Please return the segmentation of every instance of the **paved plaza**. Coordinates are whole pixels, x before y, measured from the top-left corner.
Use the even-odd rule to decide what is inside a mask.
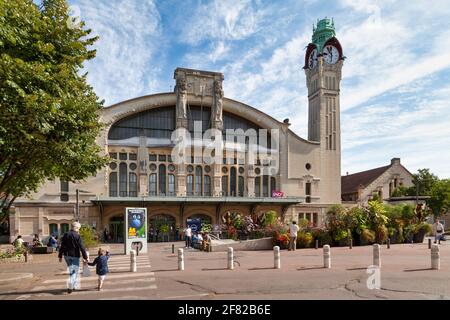
[[[214,299],[412,299],[450,299],[450,245],[445,243],[440,246],[441,270],[431,270],[430,251],[427,244],[411,244],[393,245],[388,250],[384,244],[381,250],[381,289],[368,289],[367,280],[371,275],[366,272],[368,266],[372,265],[372,246],[331,248],[332,265],[330,269],[323,269],[323,249],[300,249],[293,251],[281,250],[281,269],[274,269],[273,251],[235,251],[235,270],[227,270],[227,252],[203,252],[192,249],[185,250],[185,271],[178,271],[177,249],[184,246],[182,242],[176,242],[175,247],[175,254],[172,254],[172,243],[149,244],[149,253],[138,255],[138,269],[136,273],[129,272],[130,258],[122,254],[123,245],[111,245],[110,273],[107,278],[102,293],[96,290],[95,268],[91,268],[93,276],[86,278],[81,277],[81,288],[70,295],[66,293],[67,270],[64,263],[58,263],[56,254],[48,255],[35,255],[30,263],[0,264],[0,300],[35,300],[50,299],[54,300],[81,299],[185,299],[189,300]]]

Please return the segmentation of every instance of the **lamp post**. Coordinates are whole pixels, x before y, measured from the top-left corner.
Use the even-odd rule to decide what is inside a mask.
[[[80,191],[82,193],[91,193],[88,191],[77,189],[76,189],[76,221],[79,221],[79,212],[80,214],[79,205],[79,195]]]

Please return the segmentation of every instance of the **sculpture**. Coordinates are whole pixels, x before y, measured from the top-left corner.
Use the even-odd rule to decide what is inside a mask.
[[[223,101],[224,91],[223,92],[221,81],[215,80],[217,81],[214,81],[215,104],[214,109],[214,120],[217,122],[222,122]]]
[[[186,119],[187,117],[187,112],[186,108],[187,104],[187,93],[186,80],[183,78],[179,78],[178,77],[176,87],[177,85],[177,117],[180,118]]]

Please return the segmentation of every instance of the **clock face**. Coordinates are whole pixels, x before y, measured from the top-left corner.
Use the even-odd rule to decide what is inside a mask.
[[[309,69],[314,69],[316,67],[317,63],[317,49],[314,49],[310,54],[308,61],[308,65]]]
[[[323,54],[325,62],[329,64],[334,64],[338,61],[339,57],[339,53],[336,47],[335,47],[331,45],[328,45],[324,47]]]

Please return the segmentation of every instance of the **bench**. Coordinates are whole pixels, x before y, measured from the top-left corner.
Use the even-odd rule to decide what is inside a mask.
[[[46,247],[33,247],[31,248],[31,252],[34,254],[50,254],[57,251],[56,250],[56,249],[52,247],[48,247],[44,246]]]

